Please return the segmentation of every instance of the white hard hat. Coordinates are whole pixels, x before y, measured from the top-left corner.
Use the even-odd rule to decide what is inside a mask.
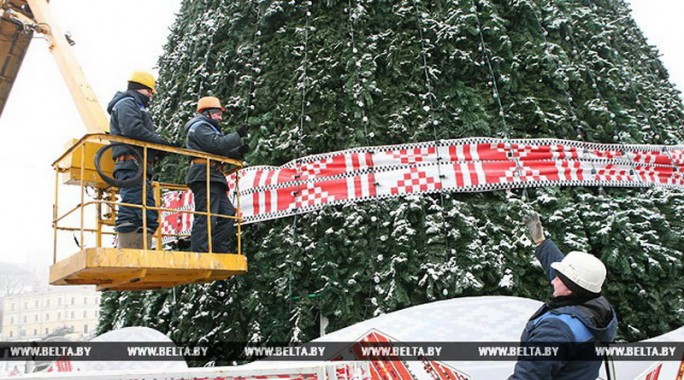
[[[572,251],[566,255],[562,261],[551,263],[552,268],[583,289],[593,293],[600,293],[604,281],[606,277],[606,267],[601,260],[590,254],[584,252]]]

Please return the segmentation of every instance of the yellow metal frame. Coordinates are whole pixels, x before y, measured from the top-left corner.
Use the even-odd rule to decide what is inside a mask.
[[[242,167],[242,162],[224,157],[201,152],[138,141],[102,133],[88,134],[73,143],[53,164],[55,172],[55,203],[53,209],[53,237],[54,241],[53,264],[50,269],[50,283],[54,285],[89,284],[97,285],[98,290],[139,290],[163,288],[190,283],[207,282],[247,273],[247,260],[241,250],[241,219],[238,212],[237,216],[218,215],[207,212],[161,208],[161,196],[164,191],[189,189],[183,184],[152,182],[155,198],[155,205],[139,205],[127,204],[117,201],[118,190],[106,184],[95,171],[93,162],[97,149],[109,143],[123,143],[140,147],[143,151],[143,162],[147,162],[148,150],[152,149],[191,158],[202,158],[208,162],[207,171],[213,161],[231,166],[230,174]],[[208,224],[209,253],[171,251],[163,251],[161,227],[153,236],[155,240],[154,249],[148,245],[146,212],[143,211],[143,249],[122,249],[103,246],[103,235],[116,235],[112,228],[116,217],[116,209],[121,206],[125,206],[158,211],[160,216],[162,212],[176,212],[234,219],[236,224],[237,252],[230,254],[212,254],[211,223]],[[75,254],[58,262],[58,240],[60,232],[70,232],[77,235],[82,248]],[[59,201],[61,183],[80,186],[80,198],[78,204],[63,211]],[[86,208],[93,208],[95,212],[94,226],[86,227]],[[110,155],[101,159],[106,172],[114,170]],[[91,235],[95,237],[93,247],[83,247],[85,239]],[[143,165],[143,178],[147,178],[147,165]],[[143,181],[143,194],[146,193],[147,181]],[[87,188],[94,188],[94,194],[88,195]],[[69,223],[70,218],[78,218],[78,223]],[[239,210],[239,198],[237,198],[236,210]]]
[[[244,255],[232,254],[216,254],[174,251],[145,251],[134,249],[102,248],[86,248],[65,260],[53,264],[50,269],[50,284],[55,285],[72,285],[95,284],[98,290],[149,290],[184,284],[212,282],[247,273],[247,260]]]

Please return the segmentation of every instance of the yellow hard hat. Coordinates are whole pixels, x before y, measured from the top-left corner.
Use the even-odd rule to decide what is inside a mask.
[[[197,112],[201,112],[202,110],[210,108],[217,108],[222,110],[220,111],[225,111],[225,108],[222,107],[218,98],[210,96],[206,97],[203,97],[198,101],[197,106]]]
[[[140,84],[149,88],[156,94],[156,81],[152,74],[148,72],[144,71],[134,71],[128,80],[130,82],[134,82]]]

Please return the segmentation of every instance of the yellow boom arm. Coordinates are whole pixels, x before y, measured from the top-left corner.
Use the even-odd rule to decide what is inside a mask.
[[[49,8],[47,0],[0,0],[3,8],[0,14],[2,21],[8,21],[23,28],[23,31],[31,31],[43,34],[49,43],[49,48],[55,59],[88,132],[108,132],[108,119],[96,96],[92,90],[80,66],[74,56],[68,41],[55,21]],[[10,33],[11,29],[7,27],[7,32],[3,29],[2,38],[8,40],[12,37]],[[30,13],[21,7],[27,4],[30,9]],[[14,34],[22,33],[22,30],[13,30]],[[7,88],[5,96],[9,93],[9,88]],[[10,86],[15,78],[11,78]]]

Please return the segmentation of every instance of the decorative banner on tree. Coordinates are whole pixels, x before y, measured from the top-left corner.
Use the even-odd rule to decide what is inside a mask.
[[[245,224],[306,213],[326,206],[424,193],[447,192],[475,192],[517,188],[559,186],[656,187],[684,189],[684,146],[601,144],[555,139],[534,139],[524,140],[481,138],[469,138],[408,144],[357,148],[300,158],[278,167],[266,166],[247,167],[228,177],[230,199],[239,208]],[[186,234],[190,229],[192,216],[185,213],[167,212],[162,215],[162,233],[167,234]],[[193,207],[192,194],[187,192],[167,192],[163,197],[163,208],[189,210]]]

